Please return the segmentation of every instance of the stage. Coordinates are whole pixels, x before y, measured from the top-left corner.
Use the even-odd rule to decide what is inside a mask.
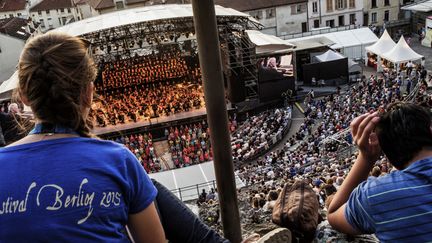
[[[211,190],[211,188],[216,188],[216,179],[214,169],[213,161],[187,167],[172,170],[149,174],[149,177],[155,179],[166,187],[173,192],[178,197],[183,201],[188,201],[197,199],[203,188],[207,192]],[[236,187],[241,188],[245,186],[245,185],[236,174]]]
[[[93,130],[93,133],[97,135],[120,131],[129,130],[141,127],[150,126],[154,124],[173,122],[174,121],[187,119],[189,118],[202,116],[206,115],[206,107],[201,107],[203,108],[192,110],[194,111],[182,112],[177,114],[155,118],[150,118],[136,122],[137,123],[131,122],[125,124],[109,125],[105,127],[98,127]]]

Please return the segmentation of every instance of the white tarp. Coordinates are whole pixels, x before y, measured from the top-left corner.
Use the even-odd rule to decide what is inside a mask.
[[[406,42],[404,36],[401,36],[401,37],[397,44],[388,52],[383,54],[382,57],[394,63],[402,63],[410,61],[414,61],[423,58],[423,56],[417,53],[410,48]]]
[[[336,52],[332,50],[328,50],[328,51],[322,54],[315,57],[319,62],[325,62],[337,60],[342,59],[346,58],[345,57],[339,53]]]
[[[432,0],[427,0],[429,1],[419,2],[421,3],[416,3],[402,7],[401,9],[404,10],[416,11],[421,12],[428,12],[432,11]]]
[[[15,71],[13,75],[7,80],[3,82],[0,86],[0,100],[9,99],[11,96],[13,91],[18,85],[18,71]]]
[[[379,39],[376,36],[369,28],[365,27],[366,28],[362,28],[350,30],[335,32],[328,33],[311,36],[292,39],[286,40],[290,43],[294,44],[315,38],[321,38],[323,37],[335,43],[329,46],[333,49],[340,49],[341,53],[350,58],[357,59],[364,57],[364,48],[369,45],[371,45]]]
[[[388,52],[393,49],[396,45],[396,44],[390,36],[387,31],[386,29],[383,34],[379,40],[373,45],[366,47],[366,50],[379,56],[380,56],[385,53]]]
[[[294,45],[283,40],[275,36],[262,33],[262,32],[254,30],[248,30],[246,31],[248,35],[250,40],[256,45],[256,53],[258,54],[271,53],[285,51],[291,51],[294,47]]]
[[[79,36],[90,33],[119,26],[123,26],[131,24],[152,21],[156,20],[171,19],[189,17],[193,17],[192,4],[168,4],[166,5],[158,5],[135,8],[118,11],[113,12],[89,18],[63,26],[51,31],[66,33],[75,36]],[[216,16],[231,16],[248,17],[251,21],[258,22],[247,14],[238,11],[230,8],[226,8],[216,5],[215,8],[216,12]]]

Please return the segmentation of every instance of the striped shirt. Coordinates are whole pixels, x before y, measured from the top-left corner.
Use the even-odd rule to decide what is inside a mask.
[[[396,171],[384,176],[376,178],[371,177],[366,181],[362,183],[352,192],[346,205],[345,216],[348,222],[355,228],[364,233],[375,233],[381,242],[432,242],[432,157],[415,162],[405,169],[400,171]]]

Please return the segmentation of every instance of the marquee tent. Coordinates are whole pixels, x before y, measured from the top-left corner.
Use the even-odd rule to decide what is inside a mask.
[[[18,71],[15,71],[13,75],[7,80],[3,82],[0,86],[0,100],[9,99],[12,95],[13,90],[18,86]]]
[[[389,51],[383,54],[382,53],[382,57],[394,63],[402,63],[410,61],[415,61],[420,59],[424,57],[423,56],[417,53],[410,48],[406,42],[404,37],[402,35],[401,37],[397,44]]]
[[[393,49],[396,45],[396,44],[392,39],[388,33],[386,29],[383,34],[379,40],[374,44],[370,46],[366,47],[366,49],[367,51],[377,55],[380,56],[385,53],[388,52]]]
[[[378,39],[376,36],[369,28],[365,27],[366,28],[362,28],[337,32],[333,32],[322,34],[292,39],[287,40],[288,42],[296,45],[301,42],[316,38],[324,37],[334,43],[329,45],[333,49],[339,49],[342,54],[350,58],[357,59],[364,58],[364,48],[375,43]]]

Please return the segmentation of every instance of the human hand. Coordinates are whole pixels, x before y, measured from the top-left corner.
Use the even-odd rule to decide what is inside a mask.
[[[381,150],[377,136],[374,130],[379,119],[378,112],[372,113],[367,113],[360,116],[356,118],[352,121],[350,125],[354,143],[358,146],[360,154],[358,154],[362,156],[370,163],[374,163],[378,159],[381,154]]]

